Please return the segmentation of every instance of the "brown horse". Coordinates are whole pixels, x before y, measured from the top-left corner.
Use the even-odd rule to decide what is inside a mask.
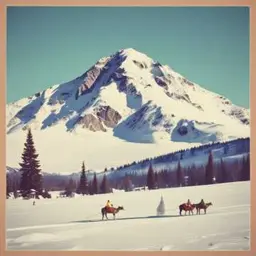
[[[117,208],[111,207],[103,207],[101,210],[102,216],[102,220],[103,220],[105,215],[106,219],[108,219],[107,214],[108,213],[112,213],[113,215],[113,219],[115,219],[115,215],[121,210],[124,210],[123,206],[118,206]]]
[[[195,207],[195,204],[191,204],[189,205],[186,203],[184,203],[179,206],[180,215],[182,215],[182,211],[185,211],[185,216],[187,213],[188,210],[189,212],[189,216],[192,212],[193,215],[193,211]]]
[[[212,203],[211,202],[207,203],[200,203],[202,202],[199,203],[195,205],[197,212],[197,214],[200,214],[200,210],[203,209],[206,215],[207,208],[210,206],[212,206]]]

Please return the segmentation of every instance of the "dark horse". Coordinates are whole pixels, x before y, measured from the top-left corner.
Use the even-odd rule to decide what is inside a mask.
[[[117,208],[111,207],[112,208],[108,207],[103,207],[101,210],[102,216],[102,220],[103,220],[105,215],[106,219],[108,219],[107,214],[108,213],[112,213],[113,215],[114,220],[115,218],[116,212],[117,214],[120,210],[124,210],[123,206],[118,206]]]
[[[188,210],[189,212],[189,216],[192,212],[193,215],[193,211],[195,207],[195,204],[191,204],[189,205],[185,203],[181,204],[179,207],[180,215],[182,215],[182,211],[185,211],[185,216],[187,213]]]
[[[212,206],[212,203],[211,202],[207,203],[203,203],[201,202],[195,205],[197,212],[197,214],[200,214],[200,210],[203,209],[206,215],[207,208],[210,206]]]

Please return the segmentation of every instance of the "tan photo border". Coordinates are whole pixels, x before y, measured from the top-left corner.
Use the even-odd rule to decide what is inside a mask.
[[[256,129],[256,104],[253,100],[253,95],[256,96],[256,33],[255,29],[256,23],[256,0],[150,0],[146,1],[138,0],[124,0],[120,1],[116,0],[52,0],[0,0],[0,78],[1,82],[0,89],[0,122],[1,126],[0,130],[1,134],[0,139],[0,212],[0,256],[10,256],[14,255],[27,256],[44,256],[48,255],[65,256],[69,255],[76,256],[88,255],[99,256],[108,256],[113,255],[117,256],[122,255],[143,256],[150,255],[159,256],[164,254],[169,255],[212,255],[249,255],[256,256],[256,179],[254,172],[256,171],[256,140],[253,139],[254,129]],[[250,251],[197,251],[191,252],[187,251],[149,252],[144,252],[96,251],[85,252],[81,251],[32,251],[6,251],[5,205],[6,199],[6,173],[5,169],[6,153],[6,136],[5,115],[7,86],[6,81],[7,79],[6,74],[7,70],[6,66],[7,56],[6,58],[7,46],[6,39],[7,7],[9,6],[114,6],[202,6],[246,6],[250,8],[250,107],[251,115],[250,119],[251,131],[250,149],[251,155],[251,205],[250,224],[251,222],[250,247]]]

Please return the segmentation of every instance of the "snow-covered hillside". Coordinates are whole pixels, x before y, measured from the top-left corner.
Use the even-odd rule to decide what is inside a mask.
[[[250,182],[237,182],[217,185],[164,189],[151,191],[127,192],[73,198],[45,199],[37,200],[34,207],[31,200],[6,200],[6,212],[7,219],[6,226],[7,250],[129,250],[133,251],[164,250],[250,250]],[[207,214],[179,217],[178,206],[189,199],[194,203],[198,203],[202,198],[207,202],[214,204],[208,208]],[[101,221],[101,215],[100,210],[109,198],[115,206],[122,205],[125,211],[120,211],[117,215],[116,221]],[[165,215],[157,217],[156,212],[162,195],[165,206]],[[112,219],[111,215],[107,216]]]
[[[155,157],[151,159],[144,159],[136,163],[131,163],[125,166],[121,166],[116,169],[101,173],[106,174],[113,179],[115,179],[118,177],[123,177],[127,174],[147,174],[150,163],[154,166],[154,171],[158,172],[164,170],[172,171],[176,171],[177,169],[178,162],[180,162],[182,168],[185,168],[193,166],[206,166],[208,159],[210,150],[212,152],[214,164],[220,163],[221,160],[228,164],[233,163],[236,161],[241,162],[244,157],[247,157],[250,152],[250,139],[237,139],[237,140],[226,142],[213,144],[209,144],[195,148],[190,149],[186,150],[180,150],[177,152],[172,153]],[[238,170],[228,170],[231,174]]]
[[[74,171],[83,159],[87,162],[89,168],[101,168],[123,164],[197,145],[212,142],[250,136],[249,122],[250,124],[249,110],[236,106],[229,100],[222,96],[204,89],[198,85],[190,81],[170,68],[133,49],[125,49],[117,52],[111,56],[102,58],[86,72],[77,78],[64,84],[55,85],[30,97],[8,104],[6,108],[7,143],[7,165],[17,167],[28,126],[32,129],[36,144],[43,168],[50,172]]]

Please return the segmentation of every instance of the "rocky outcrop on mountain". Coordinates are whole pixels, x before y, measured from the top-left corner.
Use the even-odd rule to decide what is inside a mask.
[[[105,126],[112,128],[114,128],[120,120],[122,118],[120,114],[115,110],[109,106],[101,106],[97,113],[98,118],[103,122]]]
[[[106,132],[106,130],[102,124],[102,123],[97,117],[92,114],[87,114],[82,117],[81,116],[77,122],[77,124],[81,125],[84,128],[86,128],[90,130],[95,132],[96,131],[101,131]]]
[[[118,112],[109,106],[101,106],[95,111],[97,113],[93,114],[86,114],[82,117],[79,118],[76,123],[76,127],[78,125],[88,129],[92,131],[100,131],[105,132],[108,130],[105,128],[114,128],[118,123],[122,117],[121,116]]]
[[[92,88],[93,85],[99,76],[101,72],[101,69],[98,67],[93,67],[87,72],[85,76],[84,81],[78,89],[77,96],[78,97],[80,96]]]
[[[250,123],[250,121],[248,117],[248,113],[247,116],[244,111],[241,109],[234,106],[233,106],[230,111],[229,114],[230,115],[240,120],[241,123],[244,124],[249,125]]]

